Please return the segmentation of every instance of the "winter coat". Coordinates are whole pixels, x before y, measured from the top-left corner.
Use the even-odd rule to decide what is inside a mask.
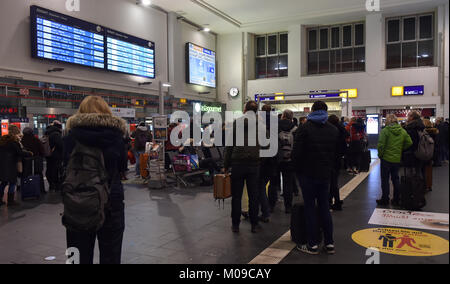
[[[0,182],[16,183],[19,176],[17,168],[17,164],[22,158],[31,156],[31,153],[23,150],[17,138],[13,136],[9,135],[5,135],[0,138]]]
[[[408,167],[413,167],[418,166],[422,164],[415,156],[415,153],[418,148],[420,138],[418,132],[420,131],[424,131],[425,127],[422,120],[421,119],[417,119],[410,122],[405,126],[405,129],[408,134],[411,138],[413,143],[411,147],[410,147],[405,151],[404,152],[402,156],[402,162],[403,166]]]
[[[348,136],[347,141],[349,144],[349,152],[355,153],[364,151],[365,143],[367,140],[367,134],[366,134],[364,125],[360,123],[356,122],[350,122],[346,127],[347,132],[349,133],[349,138]]]
[[[402,152],[412,146],[412,142],[411,138],[403,128],[398,124],[393,124],[388,126],[387,126],[381,131],[378,144],[378,152],[379,158],[391,163],[400,163],[402,156]]]
[[[338,149],[338,142],[339,132],[337,128],[327,121],[328,119],[328,115],[326,111],[318,111],[311,113],[308,117],[308,121],[296,131],[292,157],[295,167],[299,174],[304,175],[310,178],[324,180],[329,180],[332,172],[335,167],[335,160]]]
[[[45,136],[46,134],[49,138],[49,143],[50,147],[53,151],[50,157],[47,158],[52,159],[59,161],[62,160],[63,156],[63,151],[64,151],[63,147],[63,143],[62,132],[61,128],[54,126],[50,126],[46,129]]]
[[[67,125],[69,133],[64,140],[64,164],[67,165],[71,154],[77,142],[87,146],[103,149],[105,167],[108,175],[111,192],[110,196],[111,200],[120,201],[124,201],[124,193],[120,173],[125,171],[124,165],[127,158],[125,151],[125,146],[123,137],[126,132],[126,124],[124,120],[110,115],[96,114],[78,114],[73,116],[68,120]]]
[[[147,127],[145,126],[139,126],[136,130],[136,131],[132,133],[131,137],[135,139],[134,144],[134,150],[138,152],[144,152],[146,147],[146,143],[152,141],[152,137],[151,133]]]

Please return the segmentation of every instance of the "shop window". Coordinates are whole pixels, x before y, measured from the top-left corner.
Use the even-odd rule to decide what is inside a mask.
[[[256,36],[256,61],[255,59],[256,67],[256,79],[279,77],[288,77],[288,33],[276,33],[278,34],[260,35]]]
[[[434,45],[435,45],[433,28],[434,24],[434,14],[422,14],[420,15],[416,15],[394,18],[390,18],[386,20],[386,46],[386,69],[403,68],[425,66],[434,66]]]
[[[365,27],[364,23],[356,23],[337,26],[314,28],[307,29],[308,41],[308,60],[307,69],[308,75],[346,72],[365,71]]]

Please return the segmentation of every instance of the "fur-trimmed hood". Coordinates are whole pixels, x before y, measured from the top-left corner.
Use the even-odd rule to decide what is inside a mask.
[[[10,143],[16,142],[17,144],[19,141],[20,140],[16,137],[11,135],[3,135],[5,136],[1,136],[0,141],[0,147],[2,147],[8,145]]]
[[[126,126],[126,122],[121,118],[105,114],[98,114],[92,113],[94,114],[77,114],[69,118],[67,122],[67,128],[69,131],[75,128],[80,128],[78,127],[87,128],[108,128],[117,129],[121,131],[123,135],[127,133]]]

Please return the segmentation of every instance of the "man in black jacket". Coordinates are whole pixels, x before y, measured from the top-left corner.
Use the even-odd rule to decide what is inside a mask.
[[[58,121],[54,121],[46,130],[46,134],[49,138],[49,144],[52,152],[51,156],[47,157],[47,165],[46,176],[49,183],[49,191],[59,191],[61,183],[60,177],[61,175],[63,156],[63,147],[62,128],[62,124]]]
[[[316,235],[318,223],[315,205],[317,201],[325,239],[325,250],[330,254],[334,254],[333,225],[332,218],[329,209],[329,190],[331,174],[335,166],[335,161],[338,144],[338,129],[328,122],[327,105],[321,101],[316,101],[312,108],[312,112],[308,117],[307,122],[297,130],[294,145],[292,156],[295,167],[298,171],[301,188],[303,193],[306,221],[306,228],[308,244],[298,246],[297,249],[308,254],[318,254],[318,236]]]
[[[255,146],[251,146],[249,135],[250,131],[250,127],[255,127],[249,125],[249,119],[252,115],[256,118],[256,113],[258,109],[256,102],[251,101],[246,104],[244,112],[244,116],[236,120],[233,124],[233,146],[226,147],[224,163],[224,169],[227,174],[231,168],[232,204],[232,231],[238,234],[242,210],[242,199],[244,184],[246,182],[249,199],[249,213],[252,226],[251,233],[256,233],[261,229],[259,225],[258,214],[258,189],[260,165],[260,148],[257,141]],[[244,135],[244,146],[237,146],[237,135]],[[237,125],[241,123],[244,125],[244,133],[237,133]],[[255,131],[256,137],[257,132]]]
[[[421,118],[419,112],[413,111],[408,114],[407,122],[405,128],[408,134],[412,138],[413,145],[404,152],[402,156],[402,166],[409,168],[415,168],[417,174],[421,175],[422,173],[424,179],[424,163],[415,157],[415,153],[418,148],[420,140],[419,132],[423,131],[425,130],[425,126]]]

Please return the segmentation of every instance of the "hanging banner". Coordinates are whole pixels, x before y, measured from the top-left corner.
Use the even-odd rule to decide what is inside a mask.
[[[368,224],[378,225],[411,228],[431,230],[444,231],[449,232],[449,214],[434,213],[424,212],[418,212],[398,210],[384,209],[375,209]]]

